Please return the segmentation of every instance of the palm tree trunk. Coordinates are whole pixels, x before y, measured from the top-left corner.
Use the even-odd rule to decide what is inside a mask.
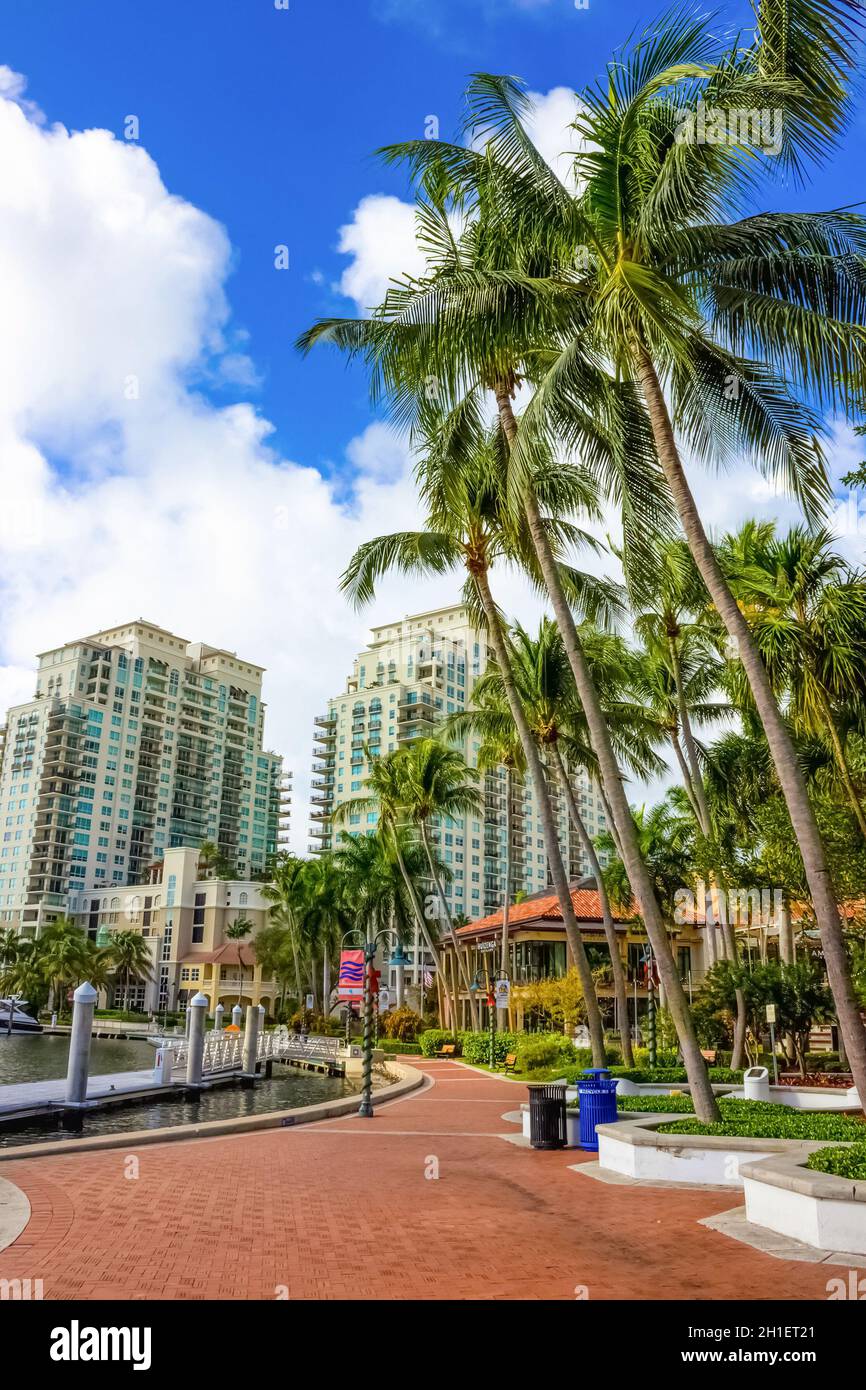
[[[634,1067],[629,1024],[628,998],[625,977],[608,894],[594,844],[580,815],[576,799],[558,743],[554,743],[552,747],[559,777],[564,789],[572,821],[587,855],[597,886],[600,902],[605,935],[610,954],[615,998],[619,1018],[623,1060],[626,1067]]]
[[[625,864],[625,858],[616,825],[608,798],[602,781],[598,781],[598,788],[601,801],[605,811],[607,822],[617,853],[621,861]]]
[[[292,950],[298,1000],[299,1009],[303,995],[303,991],[301,979],[299,955],[294,915],[291,911],[288,915]]]
[[[701,1120],[709,1123],[719,1121],[720,1115],[701,1052],[688,1003],[673,955],[652,879],[640,853],[636,830],[598,695],[580,643],[556,562],[534,494],[529,487],[523,501],[533,542],[586,718],[592,747],[596,755],[623,851],[623,861],[647,931],[679,1040],[696,1113]],[[505,400],[516,436],[516,425],[507,394]]]
[[[593,1064],[598,1067],[605,1066],[604,1030],[590,967],[575,915],[567,876],[563,862],[552,805],[538,749],[529,727],[515,684],[500,617],[492,596],[487,573],[481,570],[473,575],[485,613],[493,647],[500,669],[507,700],[518,733],[528,769],[532,776],[542,822],[548,861],[564,923],[566,935],[583,989],[592,1048]]]
[[[679,738],[675,729],[671,729],[670,734],[672,748],[674,750],[683,780],[684,789],[688,798],[691,809],[700,827],[701,821],[701,815],[698,801],[693,788],[691,774],[683,753]]]
[[[682,678],[682,673],[679,655],[674,638],[669,638],[669,645],[676,692],[679,715],[690,775],[691,790],[697,805],[697,815],[698,823],[705,838],[711,838],[712,826],[696,745],[692,731]]]
[[[826,727],[828,731],[845,792],[854,814],[863,839],[866,840],[866,816],[856,790],[847,760],[844,748],[826,699],[822,695],[821,699]]]
[[[670,488],[690,550],[715,607],[729,635],[738,643],[738,650],[764,730],[800,850],[821,939],[826,968],[855,1083],[861,1096],[866,1096],[866,1032],[854,994],[838,905],[820,833],[793,744],[772,692],[769,679],[751,631],[727,583],[706,532],[683,469],[665,399],[653,363],[645,347],[636,348],[636,363],[660,463]]]
[[[511,767],[506,766],[506,814],[505,888],[503,899],[500,956],[500,972],[503,977],[509,977],[509,914],[511,890],[511,852],[513,776]],[[499,1008],[497,1026],[502,1033],[508,1030],[508,1008]]]
[[[412,906],[416,921],[426,948],[430,953],[437,972],[437,978],[441,978],[443,987],[447,995],[447,979],[442,973],[442,960],[434,944],[421,908],[414,885],[408,871],[396,833],[392,836],[394,844],[395,856]]]
[[[422,842],[430,871],[439,899],[440,909],[444,915],[456,961],[460,977],[466,990],[469,1003],[472,1031],[478,1031],[478,1017],[476,1001],[470,986],[471,982],[462,947],[456,935],[451,915],[447,905],[440,876],[433,857],[428,835],[426,822],[422,819],[419,823]]]

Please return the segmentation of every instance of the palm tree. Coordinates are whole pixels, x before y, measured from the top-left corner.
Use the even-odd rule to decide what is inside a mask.
[[[440,913],[446,925],[463,985],[467,992],[473,1029],[478,1027],[476,1002],[462,946],[457,936],[438,868],[433,855],[429,829],[430,822],[482,814],[482,802],[477,788],[478,772],[467,765],[462,753],[433,738],[421,738],[394,755],[399,759],[402,780],[404,808],[411,824],[417,828],[427,859],[431,879],[435,887]]]
[[[531,730],[567,801],[569,816],[581,842],[598,890],[618,1017],[622,1022],[623,1055],[627,1065],[632,1065],[628,1021],[628,1002],[625,978],[612,913],[596,848],[579,808],[572,778],[576,767],[592,768],[596,761],[585,743],[582,712],[576,705],[574,688],[559,631],[549,619],[543,619],[536,638],[532,638],[519,624],[510,633],[515,681]],[[499,675],[494,669],[490,677],[495,681]]]
[[[399,840],[399,856],[413,885],[416,899],[420,900],[430,872],[425,850],[407,828],[396,828],[393,837],[381,823],[374,834],[353,836],[343,833],[334,854],[345,883],[345,902],[351,925],[369,940],[386,928],[393,931],[402,947],[406,946],[414,932],[416,936],[416,951],[420,951],[420,932],[416,924],[412,898],[408,893],[398,857],[395,839]],[[405,967],[399,966],[396,971],[398,1008],[403,1006],[405,998]],[[440,874],[445,866],[439,864]]]
[[[420,490],[429,510],[427,530],[381,537],[362,546],[350,562],[342,584],[358,602],[372,598],[377,579],[393,567],[404,573],[443,573],[460,568],[467,570],[466,598],[472,610],[485,621],[502,678],[504,691],[537,795],[548,860],[569,943],[584,990],[595,1065],[604,1066],[604,1033],[592,976],[577,923],[541,759],[515,685],[503,621],[490,589],[489,570],[497,558],[532,566],[525,527],[509,515],[506,496],[507,447],[502,432],[480,433],[477,412],[466,406],[448,420],[419,463]],[[538,482],[543,503],[550,500],[559,514],[592,507],[592,494],[584,487],[584,475],[575,468],[560,469],[549,458]],[[590,577],[568,569],[566,580],[573,598],[593,607],[596,613],[607,613],[612,605],[611,585],[595,584]],[[588,540],[584,534],[568,522],[544,519],[554,549]]]
[[[273,867],[272,881],[262,886],[262,896],[271,903],[270,914],[273,921],[288,931],[293,956],[296,992],[299,1004],[303,994],[300,971],[298,915],[306,899],[305,878],[308,871],[308,863],[288,853],[279,854]]]
[[[285,923],[275,919],[273,915],[275,909],[271,908],[271,921],[260,930],[256,937],[256,957],[264,976],[275,979],[279,987],[279,1013],[284,1012],[287,995],[296,965],[294,938],[290,927]]]
[[[444,721],[443,730],[446,736],[453,736],[462,742],[470,734],[480,738],[477,756],[478,774],[491,774],[498,777],[500,770],[505,772],[505,852],[500,951],[500,970],[503,976],[509,975],[509,913],[513,891],[512,866],[513,803],[515,778],[524,779],[526,764],[521,743],[514,724],[504,692],[483,679],[476,684],[472,698],[472,708],[451,715]],[[498,1009],[498,1026],[502,1032],[508,1028],[508,1008]]]
[[[864,362],[866,295],[857,267],[866,242],[863,220],[855,213],[763,214],[732,222],[723,220],[742,192],[747,163],[761,153],[732,137],[727,144],[695,143],[681,137],[697,101],[765,89],[786,107],[789,162],[797,158],[797,132],[806,146],[834,133],[816,112],[838,111],[851,56],[837,50],[838,22],[850,7],[823,1],[798,7],[812,25],[829,15],[811,62],[826,81],[825,104],[807,102],[791,68],[780,73],[791,31],[780,35],[769,22],[753,55],[712,62],[714,40],[701,22],[680,11],[610,68],[605,86],[582,95],[584,110],[576,123],[588,146],[576,160],[586,260],[579,293],[591,319],[585,340],[636,381],[644,399],[658,458],[692,555],[727,633],[735,641],[800,846],[829,973],[855,1075],[866,1085],[866,1034],[854,1000],[839,914],[823,843],[790,735],[752,632],[727,582],[695,503],[681,458],[679,437],[699,459],[720,460],[744,450],[793,489],[810,518],[819,514],[828,493],[818,420],[785,383],[801,384],[815,401],[830,400]],[[527,415],[557,391],[567,392],[569,344],[541,383]],[[760,11],[779,20],[781,5],[771,0]]]
[[[52,1002],[60,1014],[64,1011],[64,988],[76,986],[90,975],[94,961],[94,952],[86,934],[69,918],[59,917],[45,928],[38,943],[38,963],[44,978],[50,985]]]
[[[132,978],[150,979],[152,960],[148,944],[139,932],[131,929],[113,932],[110,944],[105,949],[105,958],[115,971],[122,976],[124,981],[123,1004],[124,1012],[128,1011],[129,986]]]
[[[37,1017],[47,991],[45,977],[39,957],[39,943],[30,938],[20,938],[13,953],[6,952],[0,976],[0,995],[26,1000],[33,1017]],[[11,1035],[13,1012],[9,1010],[8,1030]]]
[[[225,936],[227,940],[238,943],[239,990],[237,1005],[241,1005],[244,983],[244,964],[242,956],[241,942],[249,936],[255,928],[253,922],[247,918],[241,916],[225,927]]]
[[[407,819],[404,801],[404,786],[399,764],[392,755],[373,758],[368,751],[369,772],[364,781],[363,796],[347,800],[336,807],[333,816],[334,825],[340,826],[355,812],[376,810],[378,817],[378,833],[385,836],[392,850],[400,872],[415,923],[443,986],[447,988],[437,947],[433,940],[422,904],[417,881],[410,871],[406,853],[406,827]],[[457,1027],[456,1002],[452,1026]]]
[[[733,590],[744,610],[776,695],[785,702],[787,716],[795,733],[828,740],[841,784],[862,836],[866,841],[866,817],[845,746],[846,723],[850,719],[852,693],[859,691],[866,659],[866,578],[850,568],[833,548],[833,536],[825,527],[812,532],[798,525],[779,537],[773,523],[747,523],[736,535],[726,536],[720,545],[720,560]]]
[[[374,396],[388,395],[397,419],[423,420],[431,393],[459,412],[476,412],[485,393],[494,396],[498,413],[507,473],[514,474],[517,423],[511,406],[519,381],[537,379],[560,354],[549,346],[564,339],[580,344],[589,321],[585,307],[575,293],[573,267],[554,266],[552,258],[557,237],[574,234],[574,201],[529,140],[520,121],[520,93],[512,81],[480,77],[470,89],[470,121],[475,110],[475,136],[501,118],[501,138],[494,131],[483,152],[437,142],[414,142],[388,151],[390,158],[408,160],[423,177],[423,195],[418,198],[419,234],[435,266],[425,281],[407,278],[391,289],[371,321],[330,321],[317,325],[300,340],[305,350],[318,341],[332,341],[353,355],[364,355],[371,367]],[[598,762],[601,785],[642,906],[681,1041],[691,1086],[701,1118],[714,1121],[719,1115],[664,927],[663,917],[641,858],[617,763],[585,654],[581,649],[562,566],[556,560],[562,532],[543,514],[551,453],[540,445],[536,430],[531,449],[522,449],[518,480],[524,533],[519,559],[538,576],[551,596]],[[631,383],[616,382],[580,349],[569,349],[569,398],[555,397],[556,422],[571,449],[580,448],[622,506],[624,532],[631,551],[639,551],[643,534],[665,525],[666,510],[663,482]],[[565,875],[551,867],[573,952],[582,950]],[[508,670],[492,598],[481,592],[492,640],[501,669]],[[585,981],[591,1035],[600,1057],[604,1053],[589,967]],[[446,207],[449,192],[458,213],[473,205],[463,235],[457,241]],[[526,193],[528,211],[516,228],[507,216],[509,199]],[[508,695],[522,741],[533,742],[520,718],[517,700]],[[564,507],[562,496],[552,518],[569,515],[587,498]],[[527,248],[517,262],[513,250],[527,247],[527,238],[516,233],[531,223],[532,234]],[[527,748],[527,764],[538,785],[542,776]]]
[[[322,984],[323,1012],[326,1017],[330,1015],[331,986],[331,962],[351,913],[346,900],[347,886],[340,861],[331,853],[309,863],[306,877],[307,903],[304,918],[309,939],[314,940],[322,956]]]

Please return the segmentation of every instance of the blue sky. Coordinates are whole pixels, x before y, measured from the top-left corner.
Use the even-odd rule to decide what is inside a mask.
[[[242,389],[277,427],[273,442],[283,451],[326,472],[345,466],[345,446],[370,418],[363,378],[324,353],[304,363],[291,348],[298,331],[319,315],[352,312],[352,305],[332,290],[346,262],[337,252],[338,233],[365,194],[406,191],[399,173],[381,169],[371,155],[379,144],[420,134],[427,114],[438,114],[445,133],[454,127],[467,74],[476,68],[517,73],[540,93],[558,85],[577,86],[597,75],[614,46],[661,10],[641,0],[591,0],[587,10],[577,10],[572,0],[290,0],[289,11],[277,11],[272,0],[155,0],[130,5],[111,0],[18,4],[5,0],[0,60],[29,78],[28,94],[52,120],[76,129],[98,126],[121,133],[126,114],[140,117],[142,143],[157,162],[166,186],[224,223],[233,246],[233,269],[227,287],[237,329],[249,335],[245,349],[255,363],[261,386]],[[836,203],[853,198],[841,158],[808,197]],[[289,245],[292,269],[276,277],[272,267],[274,245]],[[720,12],[731,21],[749,13],[746,5],[724,4]],[[216,399],[232,399],[231,388],[220,388]]]

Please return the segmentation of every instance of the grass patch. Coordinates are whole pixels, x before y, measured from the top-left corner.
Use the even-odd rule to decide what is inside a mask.
[[[825,1149],[818,1151],[811,1155],[806,1166],[810,1169],[853,1180],[866,1181],[866,1141],[850,1147]]]
[[[659,1127],[659,1133],[810,1140],[848,1141],[866,1143],[866,1129],[863,1122],[848,1116],[799,1111],[765,1102],[727,1102],[721,1102],[723,1117],[721,1123],[705,1124],[695,1119],[665,1123]],[[738,1106],[749,1106],[747,1111]]]

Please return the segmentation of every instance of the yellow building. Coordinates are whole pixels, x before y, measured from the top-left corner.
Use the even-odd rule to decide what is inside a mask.
[[[88,899],[88,910],[75,918],[93,940],[104,940],[107,932],[123,929],[139,930],[150,946],[152,962],[150,981],[134,982],[129,993],[131,1009],[147,1012],[175,1011],[200,990],[208,997],[210,1013],[221,1001],[228,1013],[235,1004],[263,1004],[268,1015],[273,1013],[279,987],[273,978],[264,978],[256,958],[255,937],[268,922],[269,905],[262,895],[262,883],[244,880],[227,881],[202,876],[197,848],[168,849],[162,861],[152,867],[146,882],[117,889],[99,898]],[[249,935],[239,942],[228,939],[226,929],[239,920],[251,925]]]

